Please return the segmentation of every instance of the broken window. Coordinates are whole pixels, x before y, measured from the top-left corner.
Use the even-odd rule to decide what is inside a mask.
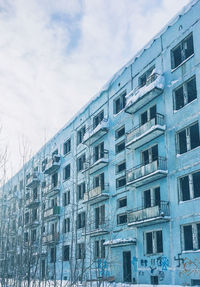
[[[77,144],[78,146],[81,142],[82,143],[84,135],[86,131],[86,127],[84,125],[82,128],[78,130],[77,135]]]
[[[118,98],[117,96],[117,100],[116,98],[113,103],[114,107],[113,106],[114,110],[114,114],[118,114],[119,112],[125,108],[126,102],[126,92],[123,92]]]
[[[124,177],[117,178],[116,181],[116,188],[120,188],[126,185],[126,176],[122,176]]]
[[[163,251],[163,245],[162,230],[157,230],[159,231],[154,231],[148,232],[145,234],[146,246],[146,254],[151,254],[162,253]]]
[[[71,150],[71,139],[68,139],[63,145],[63,153],[64,155],[68,154]]]
[[[160,187],[155,187],[157,188],[152,188],[148,190],[145,190],[143,194],[144,198],[143,196],[144,208],[147,208],[153,206],[160,206]]]
[[[104,157],[104,142],[101,143],[94,147],[94,162],[95,162]]]
[[[85,212],[82,212],[78,214],[77,227],[79,229],[85,227]]]
[[[178,154],[182,154],[199,146],[200,145],[199,130],[199,125],[197,121],[196,123],[191,125],[192,126],[187,127],[179,132],[177,134],[177,152]]]
[[[126,170],[126,162],[124,161],[116,165],[116,173],[119,173],[125,170]]]
[[[121,141],[121,142],[115,145],[115,153],[117,154],[125,150],[125,141]]]
[[[104,244],[105,240],[96,240],[94,243],[94,257],[95,259],[100,258],[105,258],[105,248]]]
[[[63,224],[63,233],[71,232],[70,231],[70,218],[65,218]]]
[[[124,134],[125,136],[125,126],[123,126],[121,127],[115,131],[115,138],[116,140],[123,136]]]
[[[78,243],[77,246],[77,259],[84,259],[85,257],[85,243]]]
[[[180,200],[185,201],[195,198],[200,197],[200,173],[199,171],[191,174],[186,175],[180,178],[179,179]]]
[[[103,110],[93,118],[93,129],[95,129],[103,119],[104,117],[104,111]]]
[[[181,109],[183,107],[197,98],[196,81],[196,77],[192,77],[192,78],[185,82],[174,91],[174,109],[177,110]]]
[[[69,257],[70,247],[69,245],[64,245],[63,248],[63,261],[69,261]]]
[[[50,263],[55,263],[56,261],[56,247],[51,247],[50,252]]]
[[[105,224],[105,205],[102,205],[102,206],[95,208],[95,228],[97,229],[103,224]]]
[[[152,75],[155,68],[155,66],[152,66],[151,68],[147,70],[144,74],[143,73],[141,77],[140,75],[138,82],[139,80],[139,86],[140,88],[146,85],[147,84],[150,77]]]
[[[78,172],[83,170],[84,168],[84,164],[86,160],[86,158],[85,153],[81,155],[77,160],[77,170]]]
[[[85,191],[86,191],[86,187],[85,182],[82,182],[82,183],[78,185],[78,192],[77,197],[78,195],[78,200],[79,200],[83,199]]]
[[[118,199],[118,208],[122,208],[127,206],[127,197],[122,198]]]
[[[68,164],[68,165],[64,167],[63,174],[63,178],[64,180],[68,180],[70,177],[70,164]]]
[[[66,205],[70,204],[70,190],[69,190],[63,194],[63,206],[68,206]]]
[[[117,217],[117,223],[118,225],[122,224],[126,224],[127,222],[127,214],[125,213],[123,214],[118,214]]]
[[[193,55],[194,51],[193,42],[193,37],[192,33],[189,35],[180,42],[176,47],[171,50],[171,63],[172,69],[176,68],[177,67],[183,62],[187,59],[192,55]]]
[[[93,181],[94,187],[95,188],[100,186],[102,191],[103,190],[105,189],[105,188],[104,173],[102,173],[94,177]]]

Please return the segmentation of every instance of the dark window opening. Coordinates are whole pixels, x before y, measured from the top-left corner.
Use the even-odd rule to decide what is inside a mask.
[[[120,188],[126,185],[126,176],[116,179],[116,188]]]
[[[125,150],[125,141],[123,141],[121,142],[117,144],[116,143],[115,150],[116,154],[121,152]]]
[[[117,215],[117,224],[126,224],[127,222],[127,214],[119,214],[121,215]]]
[[[185,177],[180,178],[180,186],[182,198],[183,201],[190,200],[190,195],[189,180],[189,176],[185,176]]]
[[[183,250],[193,250],[193,242],[192,229],[192,225],[186,225],[188,226],[183,226],[184,236],[184,245],[185,249]]]
[[[200,172],[196,172],[198,173],[194,173],[192,176],[193,180],[193,184],[194,198],[200,197]]]
[[[151,232],[147,233],[146,234],[146,253],[148,254],[152,254],[153,252],[153,238],[152,237],[153,233]]]
[[[124,135],[125,135],[125,127],[124,126],[122,127],[117,130],[116,129],[115,135],[115,139],[118,139]]]
[[[121,208],[127,206],[127,197],[123,198],[118,200],[118,208]]]

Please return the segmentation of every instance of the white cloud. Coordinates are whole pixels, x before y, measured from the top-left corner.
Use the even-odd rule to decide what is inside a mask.
[[[185,0],[158,0],[126,0],[122,1],[108,0],[56,0],[0,0],[0,96],[1,100],[0,113],[0,120],[4,131],[3,136],[9,142],[10,156],[14,172],[19,168],[18,143],[19,136],[24,134],[31,146],[32,151],[36,152],[44,142],[44,131],[46,130],[47,140],[70,119],[76,111],[98,92],[102,85],[148,41],[161,29],[163,25],[189,1]]]

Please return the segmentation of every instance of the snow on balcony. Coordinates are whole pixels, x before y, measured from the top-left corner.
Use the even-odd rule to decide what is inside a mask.
[[[92,189],[88,192],[84,194],[84,203],[90,202],[90,204],[94,204],[95,203],[100,202],[109,198],[108,190],[103,189],[101,188],[103,187],[100,186],[96,187]]]
[[[164,76],[157,74],[154,70],[153,72],[147,80],[146,85],[145,85],[141,87],[140,86],[130,92],[126,97],[126,104],[125,111],[128,113],[134,113],[163,92],[164,86]]]
[[[136,238],[129,238],[125,239],[119,238],[120,239],[116,239],[105,241],[103,245],[108,246],[114,247],[116,246],[120,246],[134,244],[135,246],[136,242]]]
[[[107,118],[105,118],[94,128],[93,129],[93,125],[89,127],[84,135],[83,139],[83,143],[85,144],[89,143],[91,144],[93,143],[101,137],[108,132],[109,123]]]

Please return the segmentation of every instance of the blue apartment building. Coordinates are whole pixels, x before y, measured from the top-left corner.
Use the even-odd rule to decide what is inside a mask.
[[[1,189],[1,241],[0,272],[12,277],[20,273],[20,264],[24,264],[24,271],[43,279],[47,278],[54,279],[91,281],[96,279],[136,284],[200,285],[200,106],[200,0],[190,2],[152,41],[118,72],[113,77],[95,97],[62,129],[12,178]],[[23,254],[27,258],[23,262]]]

